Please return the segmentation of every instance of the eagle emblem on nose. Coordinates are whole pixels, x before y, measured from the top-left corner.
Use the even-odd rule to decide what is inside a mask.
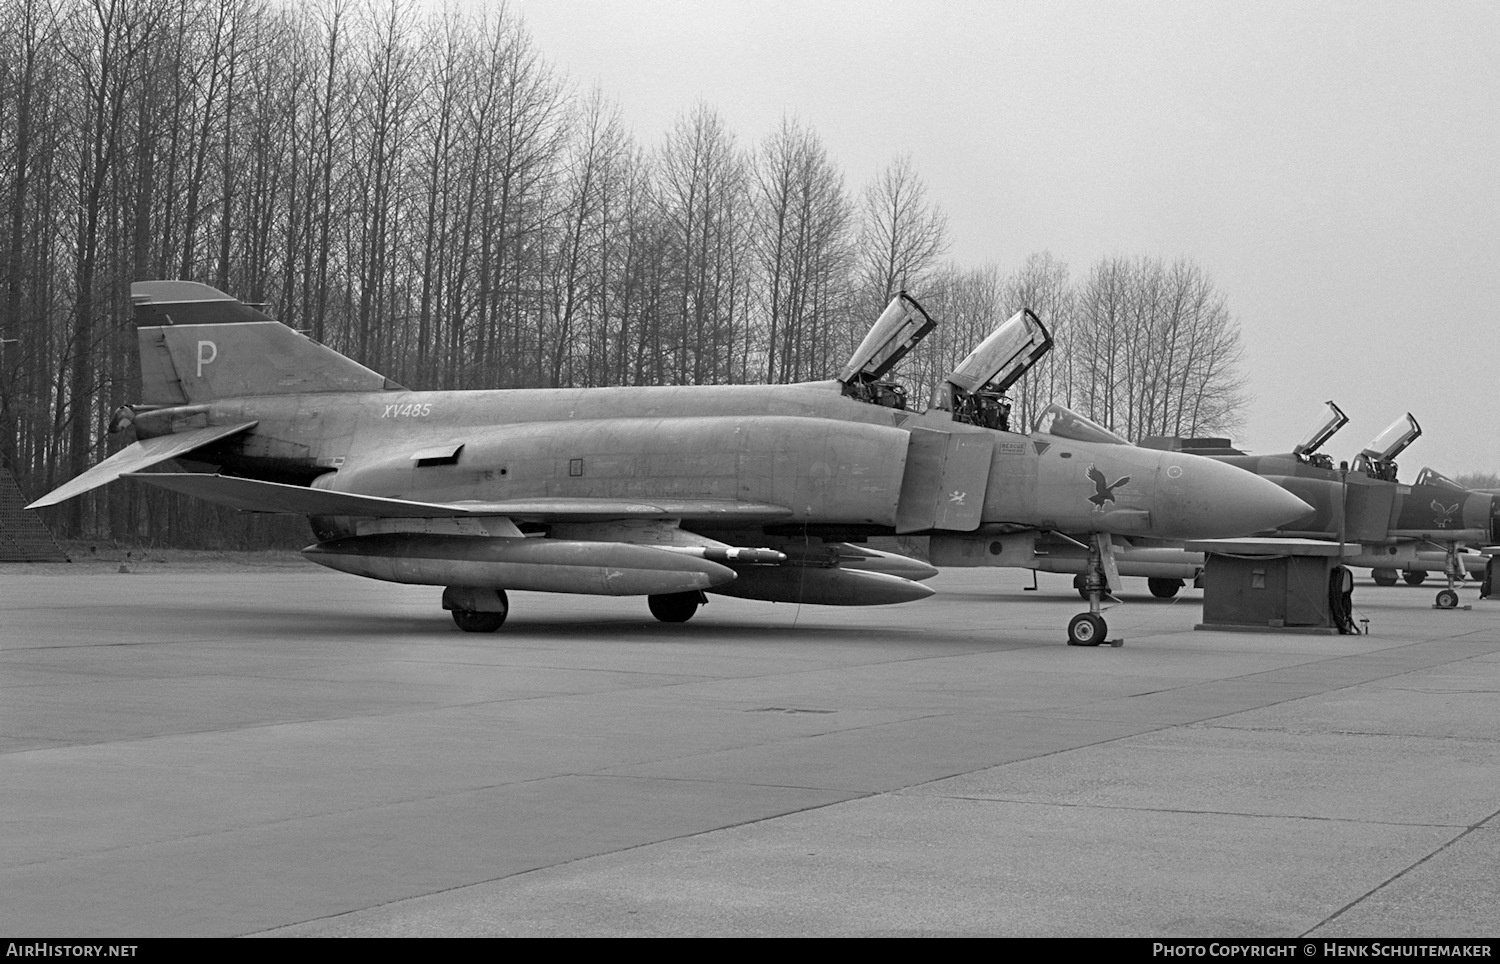
[[[1453,521],[1453,517],[1460,507],[1457,503],[1451,506],[1444,506],[1438,500],[1433,500],[1430,505],[1436,515],[1434,521],[1437,528],[1445,528]]]
[[[1108,502],[1115,502],[1114,489],[1124,485],[1131,480],[1131,476],[1124,476],[1112,483],[1107,483],[1107,477],[1095,467],[1092,463],[1087,471],[1088,478],[1094,483],[1096,493],[1087,500],[1101,508]]]

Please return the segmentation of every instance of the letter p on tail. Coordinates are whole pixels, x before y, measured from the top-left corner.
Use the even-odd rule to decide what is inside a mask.
[[[203,375],[203,366],[217,360],[217,345],[212,341],[198,340],[197,371],[197,377],[201,379]]]

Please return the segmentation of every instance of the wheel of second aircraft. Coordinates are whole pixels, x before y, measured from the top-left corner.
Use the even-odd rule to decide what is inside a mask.
[[[693,591],[648,596],[648,607],[655,618],[665,623],[681,623],[689,620],[704,601],[701,591]]]
[[[1407,570],[1402,573],[1402,577],[1407,584],[1414,586],[1421,585],[1425,580],[1427,576],[1427,572],[1423,570]]]
[[[1166,599],[1175,597],[1183,585],[1183,581],[1179,579],[1148,577],[1148,588],[1153,597]]]
[[[462,631],[476,633],[491,633],[499,629],[505,621],[508,612],[479,611],[455,609],[451,611],[454,622]]]
[[[1450,589],[1446,589],[1439,591],[1436,595],[1436,606],[1440,609],[1453,609],[1457,607],[1459,600],[1458,594],[1454,591]]]
[[[1394,569],[1377,568],[1372,570],[1372,579],[1377,585],[1385,587],[1394,586],[1398,578],[1398,572]]]
[[[1107,634],[1107,624],[1101,616],[1091,613],[1081,613],[1072,618],[1068,627],[1068,644],[1075,646],[1098,646],[1104,642]]]

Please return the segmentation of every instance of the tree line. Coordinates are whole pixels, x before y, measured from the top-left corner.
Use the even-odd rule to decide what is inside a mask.
[[[923,400],[952,365],[1009,313],[1029,305],[1054,332],[1059,348],[1018,387],[1017,418],[1025,420],[1056,399],[1128,435],[1218,433],[1233,427],[1244,398],[1238,328],[1214,282],[1191,261],[1106,257],[1076,281],[1058,259],[1040,253],[1012,272],[951,262],[947,221],[908,155],[896,157],[867,184],[852,189],[816,131],[791,116],[753,142],[744,142],[707,103],[689,107],[654,143],[640,141],[604,90],[580,90],[550,64],[512,8],[440,12],[400,0],[319,0],[308,5],[254,0],[0,0],[0,458],[33,498],[130,441],[102,433],[110,412],[137,397],[139,376],[128,292],[132,280],[179,277],[213,284],[414,389],[445,389],[795,381],[832,377],[896,291],[912,292],[941,324],[903,373]],[[189,543],[212,531],[242,542],[276,529],[135,486],[117,485],[72,503],[50,520],[69,533]]]

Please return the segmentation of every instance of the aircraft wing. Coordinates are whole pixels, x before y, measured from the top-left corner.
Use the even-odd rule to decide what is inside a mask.
[[[231,425],[217,426],[140,440],[123,449],[27,506],[29,510],[54,505],[106,484],[123,475],[128,475],[180,456],[216,441],[245,431],[256,425],[256,420]]]
[[[133,479],[243,511],[309,515],[414,518],[506,517],[522,521],[597,521],[632,518],[710,520],[717,522],[768,522],[791,517],[792,511],[784,506],[729,500],[639,500],[576,498],[549,498],[476,502],[433,503],[365,495],[211,474],[193,473],[128,474]]]

